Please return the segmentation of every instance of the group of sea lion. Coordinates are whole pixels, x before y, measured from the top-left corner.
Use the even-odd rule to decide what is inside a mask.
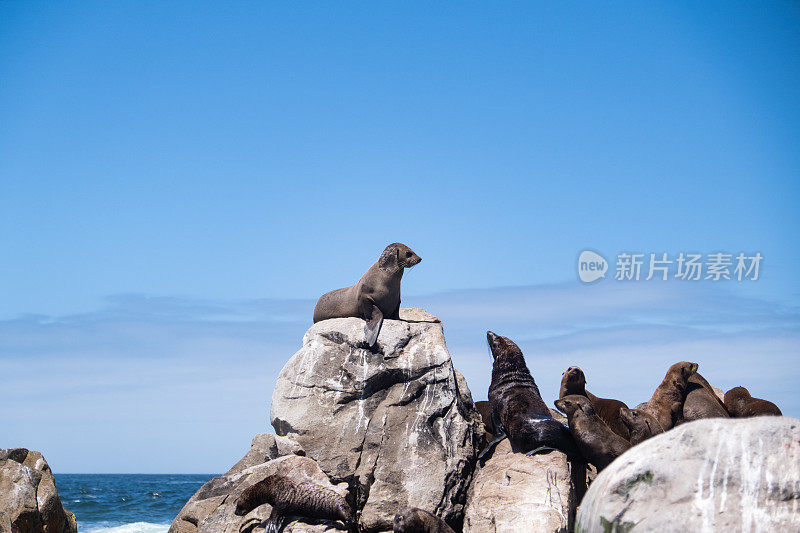
[[[476,402],[488,432],[493,436],[479,456],[481,461],[501,439],[508,437],[514,451],[531,455],[557,449],[576,461],[592,463],[599,472],[632,446],[683,423],[695,420],[718,417],[727,418],[783,414],[776,405],[766,400],[751,397],[746,388],[736,387],[727,392],[721,401],[706,379],[697,372],[698,364],[686,361],[673,364],[649,400],[632,409],[619,400],[599,397],[586,390],[586,376],[578,366],[570,366],[563,374],[558,398],[553,405],[567,416],[568,427],[552,418],[529,371],[521,351],[515,343],[490,331],[486,336],[494,358],[488,402]]]
[[[559,450],[579,464],[591,463],[600,471],[632,446],[684,422],[710,417],[743,417],[782,414],[772,402],[752,397],[744,387],[736,387],[727,392],[721,402],[711,386],[698,372],[697,363],[680,362],[671,366],[662,382],[648,401],[631,410],[620,400],[598,397],[586,390],[586,376],[578,366],[570,366],[563,374],[559,395],[554,406],[567,416],[567,426],[555,419],[543,399],[520,348],[509,339],[488,331],[487,340],[493,356],[492,378],[488,393],[489,402],[475,402],[487,430],[487,443],[477,458],[482,463],[504,437],[509,439],[513,452],[531,455]],[[399,320],[401,278],[404,270],[419,263],[422,259],[405,244],[393,243],[386,247],[380,256],[355,285],[325,293],[317,302],[313,317],[314,323],[331,318],[357,317],[364,320],[365,345],[371,349],[376,345],[384,318]],[[309,481],[296,481],[281,475],[271,475],[244,490],[236,501],[236,515],[243,516],[263,504],[272,505],[272,512],[266,521],[251,519],[242,524],[240,531],[245,533],[257,526],[264,527],[267,533],[281,533],[289,515],[337,521],[350,531],[358,531],[358,523],[350,505],[340,494]],[[398,511],[393,519],[394,533],[455,533],[442,519],[419,508],[407,507]]]

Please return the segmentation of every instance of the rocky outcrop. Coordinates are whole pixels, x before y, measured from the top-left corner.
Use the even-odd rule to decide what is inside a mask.
[[[323,487],[336,491],[344,497],[348,495],[346,482],[335,487],[314,460],[304,457],[304,452],[297,443],[288,438],[267,434],[260,434],[254,438],[249,452],[225,474],[209,481],[196,492],[179,513],[170,528],[169,533],[239,533],[240,525],[254,519],[265,520],[273,509],[268,505],[260,506],[244,517],[235,516],[236,500],[241,492],[270,475],[278,473],[298,481],[311,481]],[[307,520],[299,519],[288,522],[284,533],[319,533],[341,531],[335,522]],[[255,532],[264,530],[256,527]]]
[[[576,521],[576,532],[641,531],[800,531],[800,429],[800,419],[785,417],[760,417],[749,419],[707,419],[687,423],[636,446],[618,458],[597,477],[582,501]]]
[[[572,531],[577,504],[585,491],[586,475],[585,465],[569,463],[565,454],[558,452],[528,456],[512,452],[508,439],[500,442],[489,459],[475,472],[468,494],[463,529],[464,533],[510,533],[524,531],[547,533],[566,533]],[[561,420],[563,416],[551,410],[554,417]]]
[[[392,518],[398,509],[408,506],[418,507],[442,517],[452,525],[459,525],[483,426],[465,381],[454,368],[446,346],[440,320],[419,309],[400,309],[401,320],[384,320],[376,349],[371,351],[364,343],[364,321],[357,318],[332,319],[313,324],[304,337],[301,349],[289,360],[280,373],[272,398],[271,419],[276,432],[296,440],[334,482],[348,482],[354,491],[354,506],[361,510],[360,526],[364,532],[392,530]]]
[[[31,533],[76,533],[77,525],[74,515],[63,507],[56,488],[54,476],[48,464],[41,453],[21,448],[0,450],[0,533],[22,532]]]

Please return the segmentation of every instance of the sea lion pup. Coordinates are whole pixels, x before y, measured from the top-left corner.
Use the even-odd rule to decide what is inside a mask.
[[[245,489],[237,499],[235,514],[242,517],[262,504],[270,504],[273,508],[270,516],[263,525],[268,533],[279,533],[285,525],[287,515],[294,515],[311,518],[342,521],[348,529],[352,530],[355,526],[355,519],[351,508],[344,498],[335,492],[309,481],[295,481],[285,476],[273,474]]]
[[[586,380],[584,372],[578,366],[571,366],[564,372],[559,393],[559,398],[564,398],[565,396],[575,394],[587,397],[590,401],[595,412],[616,434],[627,440],[629,437],[629,430],[621,420],[619,413],[622,408],[627,408],[626,404],[618,400],[597,397],[585,389]]]
[[[419,263],[422,259],[406,245],[399,243],[394,243],[387,246],[378,259],[366,272],[355,285],[331,291],[320,297],[315,307],[313,318],[313,322],[334,318],[358,317],[366,320],[365,329],[366,342],[371,347],[375,346],[384,318],[398,320],[401,297],[401,281],[405,267],[409,268]]]
[[[568,395],[554,402],[556,408],[566,414],[569,424],[569,428],[579,449],[588,462],[592,463],[597,469],[598,473],[607,466],[617,457],[629,449],[631,445],[628,441],[615,433],[596,413],[589,398],[581,395]]]
[[[397,512],[393,521],[393,533],[455,533],[453,529],[440,518],[426,511],[412,507],[405,507]]]
[[[719,399],[710,384],[699,373],[695,373],[690,376],[687,384],[686,393],[686,398],[684,402],[682,413],[682,421],[686,422],[696,420],[708,418],[729,418],[730,416],[725,406]]]
[[[687,383],[691,375],[697,371],[698,364],[688,362],[679,362],[670,367],[665,377],[657,388],[649,401],[639,405],[637,409],[644,410],[656,418],[664,431],[670,430],[681,417],[686,394]]]
[[[729,412],[732,416],[737,418],[759,416],[782,416],[781,410],[773,403],[769,401],[757,398],[753,398],[745,387],[739,386],[733,388],[725,393],[724,398],[724,403]]]
[[[487,339],[494,358],[491,382],[488,395],[492,410],[492,416],[495,433],[494,438],[478,456],[482,460],[503,438],[508,437],[513,451],[531,455],[541,452],[556,450],[562,451],[572,458],[580,458],[580,453],[568,428],[552,417],[526,364],[520,348],[511,340],[488,331]]]
[[[657,420],[647,412],[637,409],[621,408],[620,413],[621,421],[628,427],[630,436],[629,441],[632,446],[634,446],[653,436],[664,432]]]

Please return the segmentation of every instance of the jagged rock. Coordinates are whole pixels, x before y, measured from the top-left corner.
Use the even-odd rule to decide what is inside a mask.
[[[402,507],[413,506],[433,513],[458,526],[483,427],[465,380],[453,367],[445,342],[441,323],[437,318],[419,309],[400,309],[401,320],[384,320],[376,350],[370,352],[364,341],[364,321],[357,318],[331,319],[314,324],[304,336],[301,349],[289,360],[280,373],[272,398],[271,419],[277,433],[294,438],[333,480],[350,482],[354,488],[356,505],[362,511],[360,525],[365,532],[391,530],[394,513]]]
[[[640,531],[800,531],[800,419],[785,417],[759,417],[750,419],[707,419],[691,422],[639,444],[618,458],[597,476],[581,503],[576,522],[576,532]]]
[[[464,533],[510,533],[525,531],[546,533],[555,532],[564,533],[571,532],[577,504],[585,491],[586,475],[585,465],[572,464],[563,453],[553,452],[531,456],[512,452],[508,439],[499,443],[489,459],[476,471],[469,489],[463,527]],[[566,424],[566,419],[559,412],[551,410],[552,416]]]
[[[0,533],[22,532],[29,533],[74,533],[78,530],[75,516],[64,508],[58,495],[53,474],[48,464],[41,453],[21,448],[0,450]]]
[[[347,483],[334,486],[315,461],[303,456],[303,451],[297,443],[288,438],[267,434],[259,434],[253,440],[250,451],[226,473],[207,482],[196,492],[179,513],[169,529],[169,533],[239,533],[240,525],[252,518],[266,519],[272,510],[269,505],[260,506],[244,517],[235,516],[236,500],[243,490],[272,474],[278,473],[299,481],[312,481],[347,497]],[[330,533],[343,531],[336,522],[305,519],[289,521],[284,533]],[[256,533],[264,529],[259,527],[252,530]]]

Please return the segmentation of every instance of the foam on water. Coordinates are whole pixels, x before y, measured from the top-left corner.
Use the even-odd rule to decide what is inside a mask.
[[[168,531],[170,524],[157,524],[146,522],[136,522],[113,527],[95,526],[80,530],[83,532],[88,533],[165,533]]]

